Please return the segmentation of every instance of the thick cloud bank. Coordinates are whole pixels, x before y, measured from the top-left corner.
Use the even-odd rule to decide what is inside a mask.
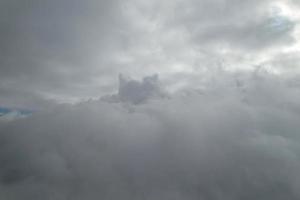
[[[220,83],[201,90],[194,90],[144,103],[138,105],[119,102],[113,103],[101,100],[83,103],[73,106],[62,106],[48,112],[39,113],[26,118],[2,125],[0,129],[0,199],[12,199],[75,200],[114,199],[131,200],[135,199],[160,200],[177,199],[196,200],[281,200],[286,199],[293,200],[300,199],[300,156],[300,143],[299,129],[300,108],[298,79],[278,79],[272,75],[251,74],[253,75],[223,76]],[[149,78],[139,84],[132,82],[133,88],[141,89],[156,78]],[[124,95],[132,89],[130,85],[125,84]]]

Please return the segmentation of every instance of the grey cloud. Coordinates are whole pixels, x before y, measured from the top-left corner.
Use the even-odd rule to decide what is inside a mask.
[[[59,104],[55,100],[44,97],[42,94],[37,94],[30,91],[17,90],[13,88],[5,88],[5,87],[0,89],[0,97],[1,107],[13,108],[20,109],[29,109],[37,111],[38,110],[46,110],[51,109]]]
[[[177,11],[174,17],[172,24],[176,26],[182,26],[187,28],[193,39],[200,47],[204,45],[210,48],[211,45],[216,45],[216,48],[222,44],[234,51],[240,49],[248,51],[255,51],[280,45],[288,45],[294,42],[293,36],[291,34],[296,22],[282,16],[270,13],[271,5],[272,1],[265,0],[263,1],[242,1],[229,0],[225,1],[184,1],[176,7]]]
[[[223,200],[254,199],[263,200],[300,199],[299,187],[300,149],[299,126],[300,104],[300,76],[296,73],[297,54],[271,54],[266,50],[282,51],[282,47],[295,42],[292,33],[297,27],[297,22],[281,14],[267,14],[271,0],[201,0],[151,1],[132,0],[128,1],[66,0],[27,1],[5,0],[0,3],[0,106],[40,111],[24,118],[14,111],[0,119],[0,199],[47,199],[51,200],[84,199],[172,199]],[[227,72],[219,60],[242,62],[250,54],[248,65],[258,63],[262,65],[250,73],[241,71]],[[129,74],[133,79],[119,76],[119,89],[112,95],[101,97],[103,93],[112,94],[115,78],[120,73]],[[163,89],[187,84],[185,90],[168,95]],[[290,69],[288,74],[273,75],[268,68],[274,69]],[[71,102],[89,97],[100,98],[70,105],[57,102]],[[229,53],[221,53],[223,45]],[[144,76],[153,73],[159,73],[161,80],[156,75]],[[261,57],[268,59],[261,63]]]
[[[126,102],[134,104],[139,104],[144,103],[151,99],[162,98],[166,97],[167,95],[165,91],[164,92],[159,81],[158,76],[157,74],[151,76],[147,76],[142,79],[142,81],[133,80],[129,78],[126,78],[124,75],[120,74],[119,77],[119,85],[118,92],[117,94],[105,96],[101,98],[102,100],[110,102]]]
[[[16,90],[25,90],[34,93],[46,92],[50,95],[64,95],[68,98],[74,96],[79,97],[92,95],[91,91],[85,93],[82,87],[96,88],[106,87],[105,83],[100,83],[94,81],[96,78],[101,79],[101,74],[106,73],[110,74],[110,69],[103,65],[109,65],[109,60],[103,59],[103,57],[108,58],[111,54],[112,49],[116,47],[120,39],[119,32],[124,28],[118,1],[97,1],[89,0],[84,2],[80,1],[71,1],[67,0],[59,1],[38,1],[33,0],[25,2],[11,1],[1,1],[1,18],[0,22],[1,32],[0,44],[1,48],[1,66],[0,71],[1,81],[1,85],[12,87]]]
[[[286,83],[271,75],[259,71],[255,74],[232,76],[224,74],[218,85],[209,87],[202,93],[197,92],[149,102],[136,106],[129,107],[122,103],[110,103],[102,101],[92,101],[72,106],[61,106],[50,112],[41,113],[28,118],[9,123],[0,127],[1,146],[0,163],[0,196],[4,199],[134,199],[251,199],[299,199],[299,169],[300,165],[299,154],[299,108],[299,101],[290,100],[295,91]],[[232,84],[238,80],[240,84]]]
[[[45,1],[30,0],[25,2],[20,2],[16,0],[3,0],[0,7],[0,66],[0,90],[10,89],[13,97],[22,98],[22,90],[35,96],[42,96],[41,101],[45,98],[68,102],[78,100],[97,97],[113,91],[114,79],[119,73],[129,74],[134,78],[157,72],[167,79],[174,79],[175,84],[182,84],[186,80],[175,80],[176,72],[191,74],[191,76],[209,76],[209,69],[205,75],[198,72],[205,67],[210,69],[210,64],[223,59],[219,52],[221,46],[241,57],[250,53],[257,59],[264,50],[279,48],[296,42],[291,34],[297,26],[297,22],[285,16],[268,14],[269,5],[274,1],[266,0],[245,1],[231,0],[224,1],[218,0],[210,1],[206,0],[200,1],[191,0],[185,1],[153,1],[149,2],[136,0],[124,1],[115,0],[111,1],[98,1],[94,0],[80,1],[63,0]],[[232,55],[227,54],[229,61]]]
[[[290,0],[290,3],[291,1],[294,5],[299,6],[300,6],[300,4],[298,0]]]
[[[299,67],[300,58],[299,54],[296,50],[296,52],[282,53],[280,53],[276,55],[270,60],[266,61],[264,64],[270,67],[270,66],[274,69],[279,71],[283,76],[286,75],[292,77],[299,74],[299,70],[300,66]],[[289,72],[293,71],[292,72],[292,73]]]

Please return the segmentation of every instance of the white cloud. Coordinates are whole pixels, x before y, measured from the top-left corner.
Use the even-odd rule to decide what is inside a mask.
[[[173,95],[172,98],[163,98],[137,105],[120,102],[110,103],[102,101],[91,101],[71,106],[60,106],[51,111],[37,114],[23,120],[16,121],[0,128],[1,145],[0,154],[0,198],[5,199],[79,199],[228,199],[232,200],[245,199],[299,199],[300,140],[299,136],[299,96],[295,92],[299,87],[291,86],[289,80],[284,80],[261,70],[253,74],[219,74],[213,84],[208,82],[204,90],[192,90],[188,92]],[[157,82],[155,77],[148,77],[141,82],[125,81],[124,85],[135,98],[147,84]]]

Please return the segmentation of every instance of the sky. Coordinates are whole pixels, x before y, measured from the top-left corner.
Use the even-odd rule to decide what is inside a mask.
[[[42,1],[32,0],[21,1],[15,0],[1,0],[1,22],[0,97],[1,107],[16,107],[36,109],[43,108],[54,103],[72,103],[93,98],[97,98],[116,91],[119,74],[124,74],[133,78],[137,79],[154,74],[158,74],[165,87],[172,92],[185,88],[198,88],[220,68],[227,71],[253,71],[259,66],[274,74],[293,75],[299,71],[296,64],[299,60],[299,52],[300,48],[299,39],[299,4],[297,0],[247,0],[243,1],[231,0],[187,0],[148,1],[144,0],[113,1],[91,0],[83,1],[75,0],[46,0]]]
[[[0,199],[90,200],[99,199],[128,199],[165,200],[172,199],[223,200],[254,199],[263,200],[300,199],[300,134],[300,0],[152,0],[84,0],[0,0]]]

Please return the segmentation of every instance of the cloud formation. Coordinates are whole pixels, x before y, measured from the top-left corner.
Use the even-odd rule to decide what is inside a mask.
[[[299,96],[294,96],[299,87],[291,86],[289,80],[284,80],[261,71],[254,74],[235,75],[224,74],[215,85],[202,90],[189,91],[155,101],[150,101],[137,105],[126,102],[112,103],[100,100],[86,102],[71,106],[65,105],[50,111],[37,114],[28,118],[1,125],[0,130],[1,151],[0,156],[0,197],[4,199],[55,199],[59,200],[72,199],[201,199],[228,199],[232,200],[245,199],[299,199],[300,140],[299,135]],[[140,88],[155,80],[155,76],[146,78],[140,83],[130,80],[124,86],[137,90],[135,94],[139,94]]]
[[[36,107],[43,107],[45,102],[52,101],[59,103],[71,103],[90,98],[96,98],[108,93],[112,93],[115,87],[115,77],[120,73],[127,74],[135,79],[149,74],[158,73],[162,79],[165,86],[173,90],[186,86],[193,87],[196,83],[192,80],[210,76],[216,63],[225,63],[225,68],[229,70],[247,70],[263,64],[267,61],[273,62],[277,60],[276,55],[285,52],[297,55],[299,51],[299,7],[295,6],[296,1],[288,0],[247,0],[243,1],[229,0],[203,0],[199,1],[191,0],[168,0],[163,2],[156,0],[149,2],[142,0],[130,0],[125,2],[117,0],[107,1],[50,0],[42,1],[32,0],[20,3],[14,0],[1,0],[0,29],[1,33],[0,42],[1,49],[0,70],[0,98],[1,106],[12,107],[10,101],[19,100],[14,103],[18,106],[32,107],[26,98],[22,103],[23,93],[36,97]],[[280,66],[284,67],[285,63],[279,62]],[[293,73],[290,69],[287,73]]]
[[[203,200],[266,200],[300,200],[300,140],[299,136],[300,100],[299,56],[300,48],[300,4],[295,0],[150,0],[107,0],[29,0],[25,1],[11,0],[1,0],[0,5],[0,107],[13,111],[0,115],[0,199],[20,200],[44,199],[59,200],[129,199],[164,200],[172,199]],[[126,74],[130,78],[120,75],[118,84],[115,79],[119,74]],[[32,115],[20,112],[22,110],[34,111]]]
[[[227,47],[232,48],[233,51],[237,51],[241,49],[245,51],[258,51],[262,49],[269,48],[276,46],[279,44],[289,44],[288,40],[293,40],[291,33],[293,31],[294,23],[292,20],[282,15],[280,12],[271,11],[272,5],[272,1],[267,0],[259,1],[255,1],[247,0],[239,3],[235,0],[219,1],[182,1],[178,6],[177,10],[183,10],[183,12],[178,12],[174,19],[174,24],[179,25],[184,25],[190,32],[194,41],[202,45],[213,45],[217,47],[224,45]]]
[[[167,96],[166,92],[162,90],[157,74],[155,74],[151,76],[147,76],[142,79],[142,81],[132,80],[128,77],[124,77],[124,75],[120,74],[119,77],[119,84],[118,93],[113,95],[108,95],[101,98],[102,100],[110,102],[123,102],[133,104],[139,104],[144,103],[151,99],[162,98],[167,97]]]

